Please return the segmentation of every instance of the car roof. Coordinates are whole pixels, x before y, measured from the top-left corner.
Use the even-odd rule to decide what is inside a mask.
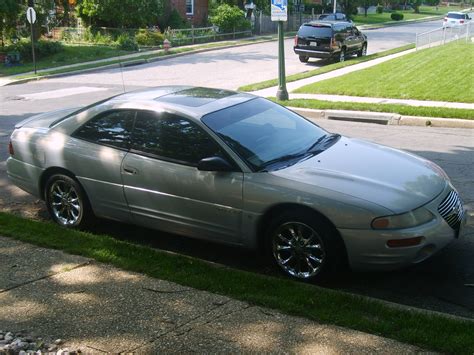
[[[466,14],[463,12],[459,12],[454,11],[446,13],[449,15],[450,14],[455,14],[462,15]]]
[[[178,111],[193,117],[198,118],[206,114],[256,98],[254,95],[228,90],[203,87],[185,86],[161,86],[151,88],[143,89],[119,95],[110,99],[106,104],[118,107],[128,103],[142,105],[144,109],[155,109],[157,110],[170,109],[174,111]]]

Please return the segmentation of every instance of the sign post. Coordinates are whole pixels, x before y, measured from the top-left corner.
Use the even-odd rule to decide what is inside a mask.
[[[287,10],[288,0],[271,0],[271,20],[278,22],[278,44],[279,49],[278,62],[279,71],[278,82],[279,82],[276,96],[277,100],[289,100],[288,92],[286,86],[285,68],[284,47],[284,41],[283,22],[287,20]]]
[[[35,55],[34,42],[34,38],[33,25],[36,21],[36,13],[33,7],[28,7],[26,13],[27,19],[30,24],[31,36],[32,51],[32,55],[34,66],[34,73],[36,74],[37,72]]]

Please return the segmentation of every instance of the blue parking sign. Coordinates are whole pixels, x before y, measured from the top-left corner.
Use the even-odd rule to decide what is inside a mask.
[[[271,20],[274,21],[287,21],[287,10],[288,0],[271,0]]]

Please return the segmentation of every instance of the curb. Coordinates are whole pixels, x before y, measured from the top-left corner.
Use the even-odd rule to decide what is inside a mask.
[[[37,81],[45,79],[55,78],[73,75],[77,75],[105,70],[114,68],[125,67],[155,62],[193,54],[231,48],[251,45],[261,43],[276,41],[278,39],[267,39],[248,43],[240,43],[218,47],[206,48],[198,49],[185,52],[148,58],[146,59],[135,59],[131,58],[131,60],[117,63],[109,64],[92,68],[74,70],[62,73],[50,74],[40,76],[14,80],[3,85],[4,86],[14,85],[26,83],[32,81]],[[119,57],[112,57],[110,61],[119,60]],[[86,61],[83,65],[87,65]],[[287,37],[292,38],[293,36]]]
[[[318,120],[322,119],[331,120],[344,121],[359,122],[386,125],[435,127],[450,128],[461,128],[474,129],[474,120],[470,120],[453,118],[441,118],[410,116],[405,116],[392,113],[367,112],[363,111],[329,110],[320,110],[295,107],[288,106],[286,107],[311,120]]]
[[[404,25],[408,25],[414,23],[429,22],[441,19],[445,16],[441,15],[438,15],[440,16],[434,16],[417,19],[408,20],[393,22],[387,22],[378,24],[368,25],[362,25],[356,26],[361,30],[373,30],[388,27],[394,27]]]

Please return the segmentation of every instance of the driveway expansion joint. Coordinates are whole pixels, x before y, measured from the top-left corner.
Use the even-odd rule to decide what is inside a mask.
[[[73,271],[74,270],[91,265],[92,263],[93,265],[93,260],[88,260],[88,261],[69,268],[67,268],[67,270],[60,271],[43,276],[35,279],[29,280],[13,286],[8,287],[4,289],[0,289],[0,294],[5,293],[12,290],[40,281],[51,278],[58,275]]]

